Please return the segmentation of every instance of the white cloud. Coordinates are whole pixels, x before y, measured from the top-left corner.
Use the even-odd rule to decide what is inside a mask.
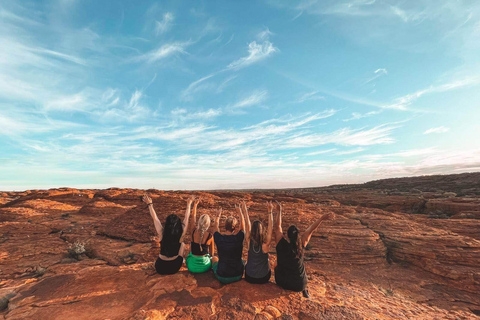
[[[332,152],[338,150],[335,148],[330,148],[332,149],[322,150],[308,153],[304,154],[307,156],[311,156],[323,154],[332,153]]]
[[[357,120],[363,118],[369,117],[374,115],[379,114],[383,111],[379,110],[376,110],[378,111],[372,111],[365,113],[362,114],[362,113],[353,112],[351,117],[346,119],[343,119],[344,122],[352,121],[353,120]]]
[[[318,95],[319,91],[313,91],[304,94],[296,100],[293,102],[297,103],[301,103],[310,100],[325,100],[325,97],[320,95]]]
[[[353,154],[365,151],[367,149],[360,147],[357,148],[348,150],[341,151],[334,153],[337,155],[346,155]]]
[[[257,34],[257,36],[258,40],[263,41],[268,40],[270,37],[271,36],[275,34],[271,32],[268,27],[266,28]]]
[[[261,91],[256,91],[251,94],[248,96],[226,107],[226,109],[230,112],[235,113],[244,112],[244,109],[250,107],[261,104],[262,103],[267,99],[268,94],[269,93],[265,90]]]
[[[215,118],[221,115],[223,110],[219,109],[215,109],[211,108],[207,110],[203,111],[204,110],[191,112],[188,111],[184,108],[177,108],[173,110],[172,109],[171,113],[174,117],[183,121],[188,120],[207,120]]]
[[[329,144],[333,144],[347,146],[365,146],[379,144],[389,144],[395,141],[391,134],[394,129],[398,128],[398,126],[388,125],[380,125],[369,129],[358,129],[354,130],[349,128],[340,129],[331,133],[323,133],[303,134],[287,141],[283,146],[285,148],[294,148],[311,147]]]
[[[425,89],[420,90],[410,94],[395,99],[395,102],[389,105],[384,105],[383,108],[390,109],[404,110],[408,110],[408,107],[414,102],[421,97],[427,94],[437,93],[444,92],[457,89],[464,87],[474,86],[480,84],[480,77],[476,76],[474,77],[467,77],[460,80],[456,80],[451,82],[440,85],[433,85]]]
[[[439,127],[431,128],[427,130],[422,134],[426,134],[439,133],[444,133],[449,131],[450,129],[446,127],[442,126]]]
[[[248,45],[248,56],[239,59],[234,61],[227,66],[227,69],[239,69],[247,66],[264,59],[274,53],[278,52],[278,48],[274,47],[270,41],[265,41],[259,45],[255,40]]]
[[[380,77],[388,74],[387,70],[384,68],[380,68],[374,71],[374,76],[371,77],[365,81],[365,84],[369,83],[375,80]]]
[[[177,54],[188,54],[185,50],[190,44],[190,42],[175,42],[171,43],[165,44],[158,48],[154,50],[148,52],[133,59],[135,61],[145,61],[149,63],[154,63],[174,55]]]
[[[155,23],[155,31],[156,35],[162,34],[169,30],[174,20],[174,15],[170,12],[166,12],[168,13],[165,13],[160,21],[156,20]]]
[[[181,100],[187,101],[192,99],[192,95],[206,88],[208,88],[212,87],[212,85],[204,82],[209,79],[215,76],[218,73],[212,73],[197,80],[191,83],[190,84],[187,88],[182,91],[181,96],[180,95]]]

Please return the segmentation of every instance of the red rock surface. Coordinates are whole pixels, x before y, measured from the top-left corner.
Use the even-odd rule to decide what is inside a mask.
[[[293,223],[303,230],[323,212],[334,211],[337,216],[336,220],[325,222],[313,236],[305,254],[311,299],[307,300],[298,293],[285,291],[274,284],[252,285],[244,281],[222,286],[211,273],[191,275],[184,266],[178,274],[167,276],[156,275],[152,264],[160,249],[147,208],[140,200],[145,191],[132,189],[82,190],[69,188],[0,193],[0,319],[476,319],[480,313],[480,220],[472,219],[475,215],[459,217],[460,212],[479,213],[478,174],[429,177],[379,181],[364,185],[287,190],[249,191],[182,192],[149,190],[156,210],[162,222],[172,212],[184,216],[185,200],[192,194],[203,197],[197,214],[212,214],[220,205],[224,210],[224,217],[234,213],[234,201],[246,200],[253,218],[266,222],[265,201],[278,199],[284,206],[284,229]],[[271,264],[277,261],[273,245],[270,251]],[[76,255],[75,248],[83,252]]]

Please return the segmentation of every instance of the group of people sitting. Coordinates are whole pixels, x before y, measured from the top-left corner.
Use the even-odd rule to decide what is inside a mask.
[[[156,271],[160,274],[173,274],[179,271],[183,264],[185,247],[184,238],[189,229],[191,234],[191,250],[185,260],[188,270],[193,273],[203,273],[212,269],[217,279],[224,284],[228,284],[241,280],[245,273],[245,281],[256,284],[261,284],[269,282],[272,274],[269,262],[269,253],[272,240],[276,243],[277,261],[275,268],[275,282],[284,289],[300,292],[309,299],[309,294],[306,288],[307,284],[307,277],[304,264],[304,251],[313,233],[324,220],[335,218],[333,213],[324,214],[301,234],[295,225],[289,226],[286,237],[282,231],[282,207],[280,203],[267,202],[268,224],[266,232],[261,221],[257,220],[251,222],[247,206],[244,201],[234,206],[239,217],[230,216],[226,218],[224,231],[220,232],[219,228],[222,212],[222,208],[218,209],[213,228],[213,236],[208,230],[210,226],[211,220],[208,214],[204,214],[196,221],[197,209],[200,199],[192,196],[187,201],[187,206],[183,223],[175,213],[167,216],[164,227],[160,222],[154,209],[152,200],[148,195],[144,195],[143,200],[147,205],[161,243],[160,254],[155,263]],[[248,254],[246,264],[242,257],[244,241],[246,243]],[[215,257],[215,247],[219,255]],[[192,203],[193,211],[191,215]]]

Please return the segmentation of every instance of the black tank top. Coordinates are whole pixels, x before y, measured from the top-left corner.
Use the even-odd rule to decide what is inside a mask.
[[[208,254],[208,246],[207,244],[210,239],[212,236],[209,232],[205,243],[204,244],[200,244],[193,241],[196,228],[192,233],[191,251],[193,255],[204,255]],[[202,238],[200,241],[203,240]]]
[[[304,264],[304,258],[303,254],[299,257],[297,257],[295,252],[294,252],[290,243],[286,239],[282,238],[278,243],[276,247],[277,255],[277,267],[275,271],[276,275],[277,276],[288,279],[293,284],[297,284],[299,285],[306,284],[307,279]]]
[[[161,242],[161,245],[160,254],[165,256],[168,257],[173,257],[177,255],[178,255],[180,248],[182,243],[181,243],[177,241],[173,242],[174,241],[165,241],[164,237]]]

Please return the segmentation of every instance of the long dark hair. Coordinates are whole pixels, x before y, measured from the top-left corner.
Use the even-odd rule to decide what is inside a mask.
[[[298,228],[294,225],[293,225],[291,226],[290,226],[287,233],[290,243],[291,247],[297,258],[301,258],[303,254],[303,250],[301,242],[301,237],[299,237],[299,232]]]
[[[254,246],[260,246],[263,244],[264,240],[263,224],[258,220],[257,220],[252,223],[251,237]]]
[[[166,256],[170,257],[178,254],[180,239],[183,233],[183,226],[181,221],[179,217],[175,214],[170,214],[166,219],[165,226],[163,230],[163,234],[161,244],[161,253]]]

